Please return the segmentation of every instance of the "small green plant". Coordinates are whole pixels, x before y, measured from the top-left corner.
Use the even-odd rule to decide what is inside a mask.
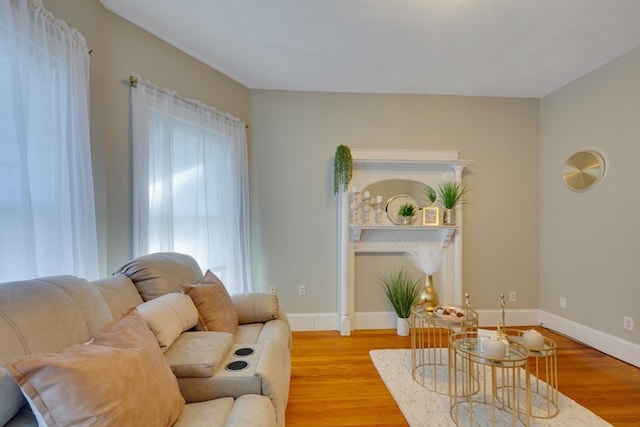
[[[426,186],[424,193],[425,196],[430,205],[434,204],[435,203],[437,199],[437,195],[435,190],[431,187],[430,186]]]
[[[467,192],[467,188],[457,181],[445,181],[439,184],[438,190],[438,194],[440,202],[445,209],[453,209],[457,204],[461,204],[468,203],[462,198]]]
[[[346,191],[352,178],[352,155],[349,147],[344,145],[339,145],[336,149],[334,160],[334,194],[338,194],[339,190]]]
[[[396,313],[397,317],[405,319],[410,317],[412,307],[417,301],[421,292],[420,283],[420,279],[416,279],[412,277],[401,267],[399,270],[384,277],[379,279],[384,289],[386,295],[393,308]]]
[[[398,212],[398,215],[404,217],[411,217],[415,216],[416,212],[416,208],[413,204],[409,203],[404,203],[406,204],[401,205]]]

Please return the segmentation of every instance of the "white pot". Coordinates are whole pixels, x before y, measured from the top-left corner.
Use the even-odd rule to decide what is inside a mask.
[[[528,349],[533,350],[539,350],[544,349],[544,338],[541,333],[534,329],[531,329],[524,332],[522,337],[524,346]]]
[[[400,336],[408,336],[410,332],[410,328],[408,319],[398,317],[397,320],[397,334]]]
[[[505,344],[501,341],[497,339],[493,338],[485,338],[483,341],[483,353],[485,357],[490,358],[496,359],[500,359],[504,358],[506,349]]]

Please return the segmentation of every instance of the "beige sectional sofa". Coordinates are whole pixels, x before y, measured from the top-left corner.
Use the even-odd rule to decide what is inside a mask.
[[[229,295],[218,286],[219,280],[208,271],[205,275],[191,256],[174,253],[158,253],[131,260],[110,277],[91,282],[74,276],[59,276],[0,284],[0,407],[0,425],[12,426],[77,424],[82,425],[142,425],[283,427],[289,390],[291,335],[289,324],[274,295],[255,293]]]

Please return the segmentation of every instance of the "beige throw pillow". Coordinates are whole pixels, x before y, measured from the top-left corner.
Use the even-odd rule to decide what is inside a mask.
[[[233,334],[236,332],[238,324],[238,315],[234,305],[226,289],[223,284],[217,276],[208,269],[200,284],[182,284],[181,286],[185,294],[191,297],[199,313],[199,323],[203,330],[210,331],[227,332]]]
[[[198,321],[198,312],[191,298],[181,293],[169,293],[141,304],[137,308],[139,313],[154,334],[163,352],[165,352],[180,335],[181,333],[190,329],[197,325]]]
[[[184,400],[180,393],[177,382],[158,347],[156,340],[137,311],[134,309],[96,335],[91,343],[74,345],[59,353],[47,353],[24,356],[9,363],[7,367],[10,374],[29,398],[33,411],[39,413],[48,426],[170,426],[177,420],[184,407]]]

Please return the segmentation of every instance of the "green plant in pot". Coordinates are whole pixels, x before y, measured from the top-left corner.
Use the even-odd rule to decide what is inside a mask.
[[[334,195],[341,191],[346,191],[352,178],[352,155],[349,147],[344,145],[339,145],[336,149],[334,160]]]
[[[443,225],[455,225],[456,221],[455,212],[456,205],[467,203],[462,197],[467,193],[467,188],[459,182],[454,180],[448,180],[439,184],[438,191],[438,198],[444,209],[443,220]]]
[[[409,326],[408,319],[411,313],[411,308],[418,300],[421,290],[420,284],[421,280],[413,277],[402,268],[385,276],[379,279],[384,289],[385,293],[395,312],[397,317],[397,329],[398,335],[407,336],[409,333]]]
[[[403,224],[411,224],[417,212],[416,206],[408,202],[401,205],[398,211],[398,215],[403,218]]]

